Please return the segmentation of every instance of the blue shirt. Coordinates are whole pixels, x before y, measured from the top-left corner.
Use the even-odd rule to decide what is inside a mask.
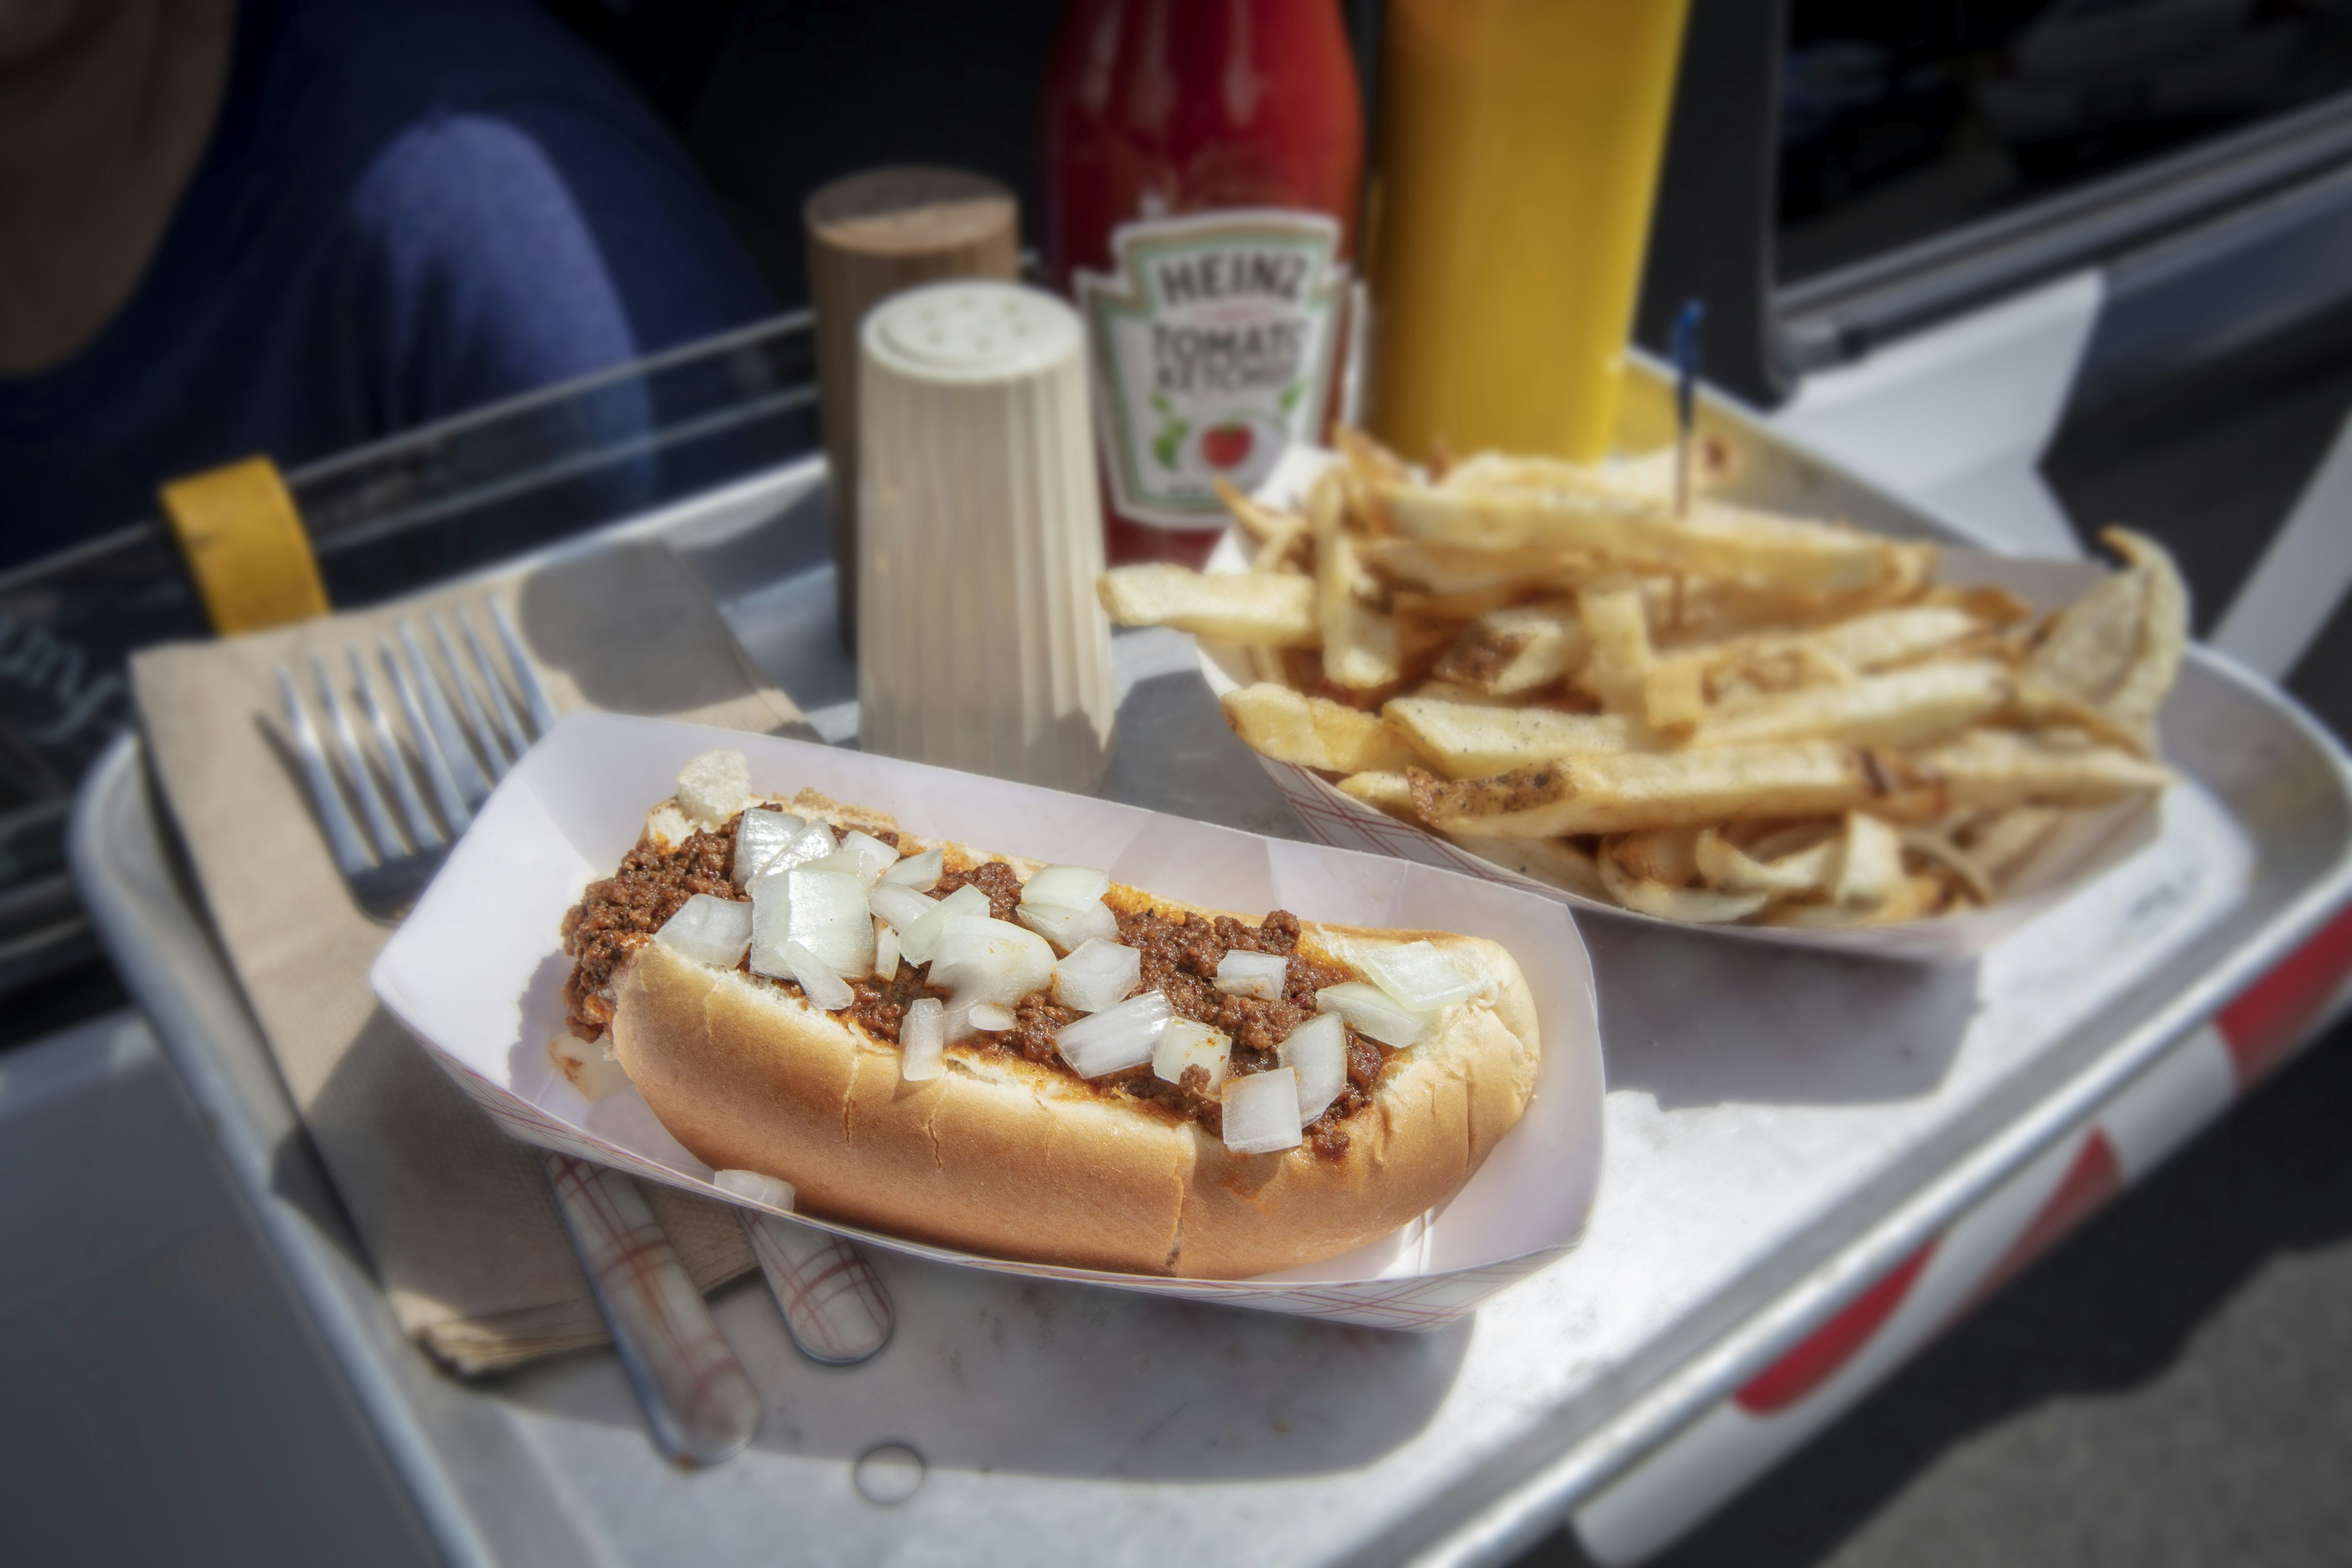
[[[770,313],[774,301],[700,177],[660,124],[601,58],[526,0],[244,0],[227,91],[212,141],[132,298],[73,361],[27,378],[0,378],[0,568],[152,515],[157,485],[258,452],[288,468],[459,410],[719,331]]]

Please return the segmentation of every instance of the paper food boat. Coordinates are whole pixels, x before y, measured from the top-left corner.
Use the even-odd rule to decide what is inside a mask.
[[[1914,962],[1950,962],[1978,955],[2153,842],[2159,828],[2160,808],[2142,801],[2077,813],[2012,874],[1990,906],[1927,920],[1856,929],[1681,924],[1545,883],[1472,854],[1434,833],[1389,816],[1343,793],[1323,773],[1257,755],[1307,833],[1328,845],[1394,857],[1536,893],[1583,911],[1731,938]],[[2103,572],[2097,564],[2080,560],[2000,555],[1944,545],[1937,581],[1948,584],[2003,586],[2039,612],[2073,604]],[[1315,475],[1337,458],[1326,451],[1293,450],[1261,489],[1257,499],[1283,508],[1297,504]],[[1243,648],[1202,642],[1198,647],[1203,675],[1218,698],[1255,679]],[[1221,541],[1206,567],[1211,573],[1247,571],[1249,542],[1235,529]]]
[[[380,1000],[508,1131],[532,1142],[738,1205],[626,1089],[592,1105],[551,1065],[546,1046],[563,1027],[559,921],[589,880],[610,874],[688,759],[718,746],[746,752],[758,793],[786,795],[803,788],[893,813],[909,830],[1047,861],[1102,866],[1118,881],[1203,906],[1254,910],[1286,908],[1307,919],[1491,936],[1513,952],[1534,994],[1542,1037],[1538,1084],[1526,1115],[1459,1194],[1379,1243],[1315,1265],[1243,1281],[1150,1277],[1006,1261],[803,1215],[809,1225],[915,1256],[1011,1274],[1074,1281],[1390,1328],[1434,1329],[1568,1251],[1581,1234],[1600,1173],[1601,1072],[1593,975],[1571,917],[1558,903],[1515,888],[1391,859],[1269,838],[1115,804],[819,745],[666,721],[588,713],[567,716],[506,777],[374,966],[371,980]]]

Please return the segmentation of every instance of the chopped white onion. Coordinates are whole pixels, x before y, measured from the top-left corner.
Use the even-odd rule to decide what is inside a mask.
[[[943,1026],[943,1004],[936,997],[920,997],[910,1003],[900,1025],[899,1037],[902,1053],[902,1078],[910,1080],[924,1080],[940,1077],[943,1069],[943,1051],[946,1041]]]
[[[1298,1110],[1302,1125],[1322,1114],[1346,1086],[1346,1028],[1339,1016],[1324,1013],[1295,1028],[1277,1047],[1277,1058],[1297,1075]]]
[[[870,863],[855,850],[840,848],[828,855],[813,859],[795,868],[813,868],[850,876],[858,879],[863,887],[866,881],[864,874]]]
[[[1065,952],[1070,952],[1090,941],[1114,942],[1118,934],[1115,912],[1099,901],[1079,908],[1024,902],[1016,910],[1016,919],[1024,926],[1050,941]]]
[[[899,927],[902,959],[919,964],[932,963],[938,943],[946,931],[948,921],[959,918],[988,918],[992,907],[985,892],[969,883],[933,903],[931,910],[911,923]]]
[[[899,965],[900,951],[899,938],[896,928],[877,915],[874,920],[875,940],[874,975],[887,982],[895,979]]]
[[[751,904],[700,893],[690,898],[655,934],[654,942],[674,949],[690,960],[730,970],[742,962],[751,942],[752,931],[752,908]]]
[[[948,1005],[942,1015],[942,1026],[945,1040],[950,1045],[971,1037],[977,1032],[971,1019],[972,1008],[969,1005],[961,1006]]]
[[[756,875],[749,885],[752,915],[752,935],[749,952],[749,967],[753,973],[777,979],[791,978],[782,952],[786,942],[791,940],[789,883],[787,876]]]
[[[864,887],[855,875],[803,866],[788,873],[789,910],[786,939],[802,946],[841,975],[855,978],[870,974],[875,960],[875,938]]]
[[[968,1012],[969,1021],[974,1029],[981,1032],[1000,1033],[1013,1029],[1018,1024],[1018,1016],[1012,1008],[991,1003],[980,1003],[972,1005]]]
[[[1064,1026],[1055,1036],[1058,1051],[1080,1077],[1089,1079],[1136,1067],[1151,1060],[1155,1047],[1173,1015],[1168,998],[1156,989]]]
[[[837,848],[829,827],[821,822],[811,822],[788,840],[782,848],[767,858],[746,885],[752,888],[762,879],[779,879],[794,868],[835,854]]]
[[[795,940],[784,942],[781,955],[791,977],[799,984],[810,1005],[832,1013],[848,1007],[856,999],[852,987],[824,962]]]
[[[763,808],[750,808],[742,813],[738,827],[730,874],[735,884],[740,888],[807,826],[805,819],[794,814]]]
[[[881,880],[884,884],[905,887],[919,892],[929,892],[943,874],[943,850],[936,847],[898,860],[883,872]]]
[[[859,874],[868,889],[875,887],[885,871],[900,858],[899,851],[861,830],[852,829],[842,835],[840,854],[856,856],[861,867]]]
[[[1300,1116],[1297,1078],[1293,1069],[1285,1067],[1227,1079],[1221,1091],[1223,1142],[1232,1152],[1248,1154],[1277,1152],[1300,1145],[1304,1123]]]
[[[951,1008],[963,1008],[984,1003],[1010,1006],[1048,984],[1055,960],[1043,939],[1012,923],[985,918],[951,917],[936,948],[929,980],[952,991]]]
[[[1151,1057],[1154,1076],[1170,1083],[1180,1083],[1186,1068],[1197,1066],[1207,1072],[1206,1091],[1216,1092],[1226,1079],[1230,1058],[1231,1040],[1225,1034],[1189,1018],[1176,1017],[1168,1024]]]
[[[1380,988],[1359,982],[1350,982],[1317,991],[1318,1013],[1339,1016],[1366,1037],[1400,1049],[1417,1044],[1432,1015],[1403,1008]]]
[[[1395,947],[1375,948],[1356,956],[1356,966],[1384,993],[1408,1010],[1426,1012],[1469,999],[1480,990],[1480,982],[1463,972],[1449,957],[1425,940]]]
[[[712,1183],[723,1192],[772,1208],[790,1212],[794,1206],[796,1193],[792,1184],[761,1173],[740,1169],[716,1171]]]
[[[1139,950],[1099,938],[1083,942],[1055,966],[1052,986],[1055,999],[1059,1005],[1085,1013],[1099,1013],[1125,999],[1139,982],[1142,955]]]
[[[1229,951],[1220,961],[1215,974],[1216,988],[1229,994],[1259,999],[1277,999],[1283,996],[1289,961],[1284,955],[1237,950]]]
[[[906,887],[892,884],[886,880],[873,888],[868,894],[869,906],[874,913],[903,932],[923,916],[938,907],[937,902],[927,896]]]
[[[1076,866],[1055,865],[1044,868],[1023,883],[1022,902],[1041,906],[1079,910],[1099,902],[1110,888],[1108,871]]]

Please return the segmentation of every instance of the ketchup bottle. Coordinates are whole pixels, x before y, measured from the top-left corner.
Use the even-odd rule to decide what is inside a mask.
[[[1229,521],[1213,486],[1221,477],[1246,492],[1263,480],[1289,445],[1321,440],[1338,400],[1364,146],[1355,68],[1337,0],[1069,0],[1050,71],[1045,111],[1047,255],[1054,279],[1086,318],[1105,497],[1107,557],[1112,563],[1164,559],[1201,564]]]

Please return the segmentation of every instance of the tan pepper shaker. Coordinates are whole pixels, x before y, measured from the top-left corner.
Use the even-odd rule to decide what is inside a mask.
[[[907,165],[864,172],[829,184],[810,195],[803,211],[829,477],[829,500],[840,626],[845,647],[856,649],[859,326],[868,310],[883,299],[924,283],[961,279],[1018,279],[1018,205],[1010,189],[983,175],[949,168]]]

